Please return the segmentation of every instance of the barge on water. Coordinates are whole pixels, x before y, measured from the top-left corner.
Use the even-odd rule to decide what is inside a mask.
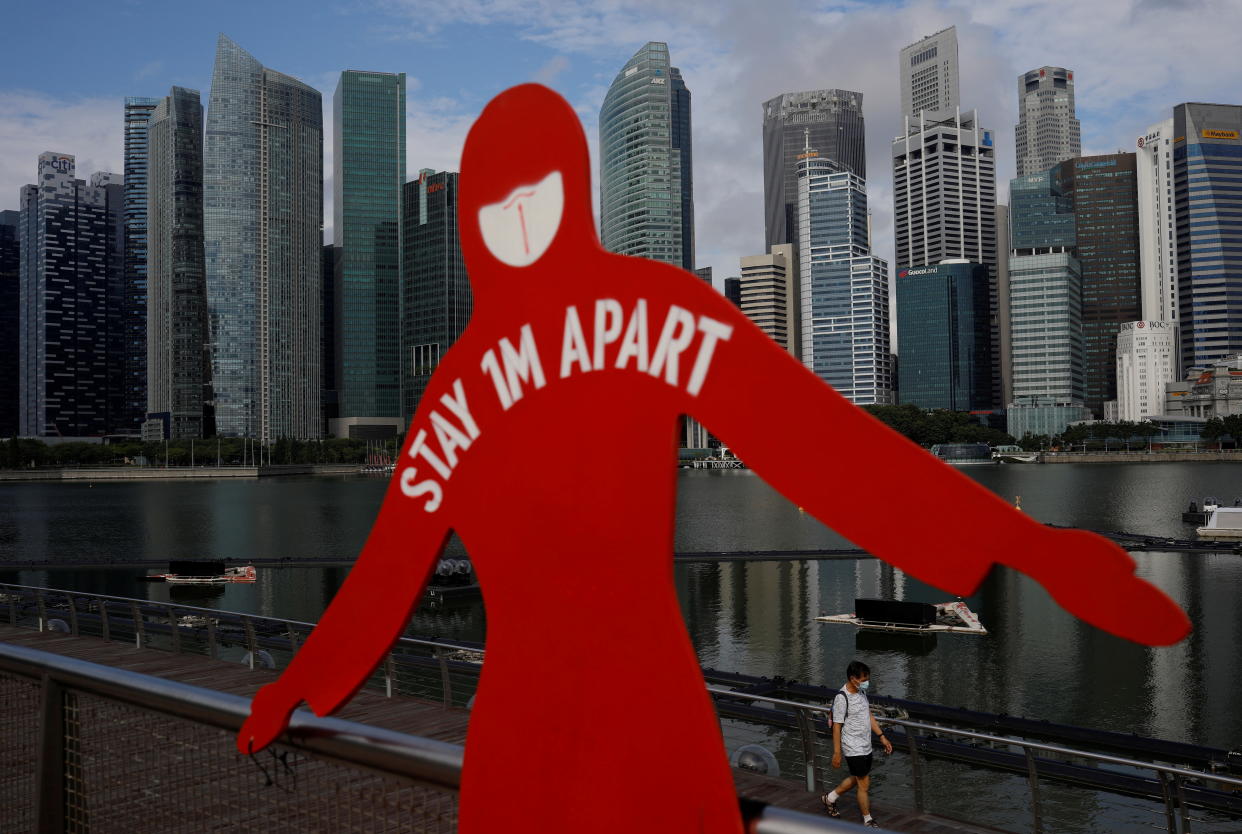
[[[958,601],[935,604],[929,603],[892,600],[856,598],[854,612],[816,617],[817,622],[851,625],[861,628],[892,632],[920,634],[957,633],[984,635],[988,633],[977,616],[964,602]]]

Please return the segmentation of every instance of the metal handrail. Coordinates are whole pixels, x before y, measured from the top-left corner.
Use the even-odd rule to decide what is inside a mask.
[[[233,617],[301,627],[312,631],[317,624],[296,620],[260,615],[242,613],[182,604],[183,603],[145,600],[87,592],[29,586],[7,583],[0,583],[0,594],[7,589],[17,589],[38,595],[61,595],[69,597],[108,601],[128,605],[137,602],[151,607],[170,608],[217,617]],[[471,651],[482,651],[482,650],[456,644],[402,636],[397,643],[458,651],[464,649]]]
[[[41,682],[46,691],[67,689],[87,693],[178,718],[236,733],[250,713],[250,700],[243,697],[15,645],[0,643],[0,670]],[[332,718],[320,718],[301,708],[292,714],[286,732],[276,741],[324,759],[454,791],[459,791],[464,752],[462,746]],[[745,829],[756,834],[810,834],[814,832],[857,832],[863,829],[853,823],[819,817],[750,800],[739,799]],[[46,720],[43,729],[44,754],[48,745],[64,741],[49,737]],[[55,788],[54,780],[40,780],[40,790]],[[37,798],[41,809],[46,809],[47,797]]]
[[[1163,772],[1185,778],[1206,779],[1242,788],[1242,779],[1140,760],[1089,752],[1077,749],[970,731],[902,719],[876,716],[876,722],[931,733],[958,736],[995,743],[1007,744],[1027,749],[1070,757],[1082,758],[1105,763]],[[758,700],[776,705],[826,714],[831,713],[831,706],[804,703],[763,695],[747,693],[709,685],[706,689],[713,694],[748,700]]]

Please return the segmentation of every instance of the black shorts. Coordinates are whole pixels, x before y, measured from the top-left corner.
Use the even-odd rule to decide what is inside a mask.
[[[873,761],[873,754],[870,753],[862,756],[849,756],[845,757],[848,770],[851,776],[859,778],[867,776],[871,772]]]

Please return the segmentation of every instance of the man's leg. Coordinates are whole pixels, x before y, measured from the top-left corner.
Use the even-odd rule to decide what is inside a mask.
[[[870,816],[869,797],[869,785],[870,777],[867,775],[857,779],[858,788],[857,801],[861,812],[864,818]]]
[[[847,776],[834,790],[833,792],[840,795],[851,789],[857,781],[855,777],[851,776]]]
[[[854,776],[848,776],[834,789],[830,793],[822,794],[820,798],[825,807],[826,812],[832,817],[839,817],[840,815],[836,803],[842,794],[850,789],[855,784],[856,780]]]

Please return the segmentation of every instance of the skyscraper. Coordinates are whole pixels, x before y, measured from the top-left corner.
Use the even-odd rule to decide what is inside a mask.
[[[870,254],[865,183],[859,175],[841,169],[834,162],[809,153],[800,163],[798,184],[799,272],[801,287],[801,360],[810,369],[854,404],[891,404],[894,384],[889,332],[890,322],[888,271],[886,262]]]
[[[651,41],[634,54],[613,81],[605,97],[599,120],[601,227],[602,244],[609,251],[667,262],[694,271],[694,225],[690,94],[677,68],[671,66],[667,44]]]
[[[1142,319],[1173,322],[1175,327],[1179,319],[1177,267],[1176,222],[1173,193],[1173,119],[1169,118],[1151,126],[1136,141],[1136,172],[1140,250]]]
[[[335,302],[340,313],[335,336],[338,418],[328,424],[329,434],[348,437],[348,425],[386,426],[391,437],[402,431],[400,329],[401,247],[401,201],[405,178],[405,73],[346,71],[342,73],[333,100],[334,162],[334,244],[341,251],[334,280]]]
[[[800,92],[784,93],[764,102],[762,131],[764,164],[765,246],[769,252],[774,244],[797,243],[797,168],[800,155],[808,145],[817,149],[819,155],[835,162],[866,180],[865,129],[862,109],[863,94],[834,88]]]
[[[993,402],[999,403],[1002,396],[999,327],[999,298],[997,282],[997,236],[994,139],[992,131],[981,127],[975,110],[938,121],[906,117],[904,135],[893,140],[894,213],[896,268],[899,274],[909,268],[936,265],[945,260],[959,259],[988,266],[990,286],[989,293]]]
[[[1174,324],[1169,321],[1139,321],[1121,323],[1117,341],[1116,364],[1118,420],[1138,421],[1165,414],[1165,383],[1176,381],[1177,349]]]
[[[741,260],[740,309],[779,345],[797,358],[801,347],[799,338],[800,312],[796,303],[797,296],[796,285],[798,277],[793,244],[773,245],[767,255],[742,256]]]
[[[1084,403],[1100,419],[1104,414],[1104,403],[1116,399],[1116,359],[1117,335],[1121,324],[1141,318],[1137,195],[1135,175],[1135,155],[1130,152],[1078,158],[1060,163],[1051,173],[1069,199],[1075,220],[1075,253],[1081,270],[1084,353]]]
[[[161,99],[150,97],[126,97],[124,105],[124,260],[123,328],[124,354],[122,395],[123,399],[122,428],[128,431],[137,431],[147,411],[147,196],[148,128],[151,114]]]
[[[903,114],[917,119],[922,112],[930,121],[950,117],[960,105],[958,49],[955,27],[949,27],[926,37],[902,49],[900,55],[899,73],[901,89],[901,104]]]
[[[1195,103],[1184,103],[1174,107],[1173,161],[1182,370],[1209,368],[1222,359],[1242,353],[1242,302],[1233,286],[1242,274],[1242,210],[1238,198],[1242,184],[1242,106]]]
[[[105,173],[92,174],[91,185],[75,178],[74,156],[46,151],[39,156],[38,184],[22,187],[18,237],[20,247],[19,432],[24,436],[97,436],[109,432],[110,378],[109,332],[110,292],[120,287],[121,260],[116,241],[123,234],[121,177]]]
[[[220,435],[255,437],[266,443],[281,438],[316,438],[320,431],[320,370],[322,235],[322,104],[319,92],[298,80],[265,67],[226,36],[219,37],[207,115],[204,155],[204,212],[208,298],[217,430]]]
[[[172,438],[198,438],[213,435],[205,264],[204,260],[202,107],[198,91],[174,86],[153,112],[149,127],[147,226],[148,361],[148,413],[166,415],[162,420]]]
[[[901,352],[899,392],[901,403],[911,403],[925,409],[946,409],[954,411],[988,411],[993,408],[991,380],[992,360],[988,326],[989,278],[987,267],[958,260],[931,266],[912,268],[899,273],[896,284],[897,306],[902,313],[898,320],[898,336]]]
[[[20,341],[19,320],[19,267],[20,263],[18,233],[20,226],[20,212],[13,210],[0,211],[0,438],[14,437],[18,434],[19,377],[18,373]]]
[[[1041,172],[1065,160],[1081,155],[1080,122],[1075,116],[1074,81],[1073,72],[1061,67],[1046,66],[1025,73],[1018,78],[1018,98],[1019,120],[1015,128],[1015,145],[1018,177]]]
[[[1075,254],[1075,219],[1070,198],[1062,182],[1054,176],[1054,170],[1012,179],[1010,186],[1010,219],[1011,249],[1009,261],[1010,327],[1013,370],[1013,399],[1007,404],[1007,429],[1013,436],[1058,434],[1072,422],[1090,418],[1090,411],[1084,407],[1084,350],[1082,308],[1082,268]]]
[[[430,378],[443,356],[465,329],[472,311],[472,294],[461,251],[457,213],[458,197],[458,174],[423,169],[418,179],[405,184],[403,198],[404,251],[401,312],[402,388],[403,416],[407,423],[415,411]]]

